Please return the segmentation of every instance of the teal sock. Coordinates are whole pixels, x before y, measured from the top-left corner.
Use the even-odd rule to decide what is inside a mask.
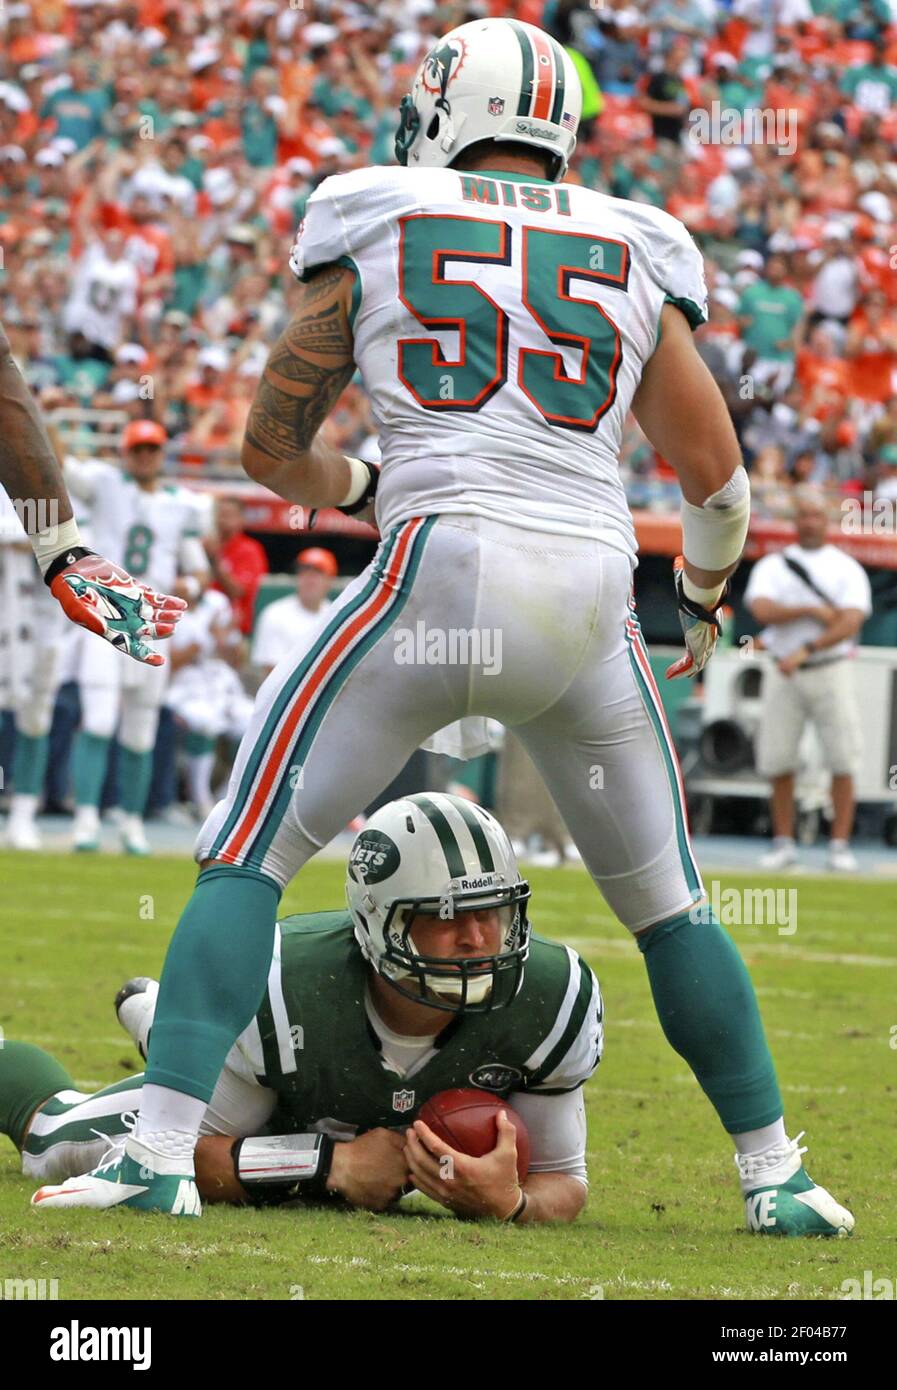
[[[751,979],[738,951],[709,908],[700,909],[705,920],[693,922],[688,911],[638,937],[639,948],[643,952],[658,1016],[668,1042],[688,1063],[730,1135],[767,1126],[783,1115],[782,1102]]]
[[[152,1029],[145,1079],[146,1083],[167,1087],[206,1101],[210,1099],[229,1049],[254,1016],[263,998],[273,951],[274,926],[281,889],[273,880],[253,870],[219,865],[201,873],[193,894],[182,915],[168,949]]]
[[[121,808],[128,814],[143,816],[146,805],[152,773],[152,752],[136,752],[120,744],[119,749],[118,780],[120,789],[119,800]]]
[[[48,758],[49,744],[49,735],[29,736],[17,730],[13,767],[13,782],[16,793],[37,796],[41,795]]]
[[[76,805],[99,806],[107,768],[110,739],[81,730],[76,737],[72,760],[72,776]]]
[[[33,1112],[51,1096],[59,1091],[74,1089],[74,1082],[65,1069],[49,1054],[33,1044],[5,1040],[0,1048],[0,1133],[6,1134],[17,1148],[21,1149],[26,1126]]]

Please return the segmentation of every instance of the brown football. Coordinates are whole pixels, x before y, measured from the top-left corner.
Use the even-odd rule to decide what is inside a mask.
[[[423,1104],[417,1116],[436,1134],[454,1149],[474,1157],[480,1157],[492,1151],[497,1141],[497,1114],[502,1109],[506,1110],[517,1131],[517,1167],[519,1180],[523,1182],[529,1170],[530,1156],[530,1140],[524,1121],[504,1099],[490,1092],[473,1088],[442,1090]]]

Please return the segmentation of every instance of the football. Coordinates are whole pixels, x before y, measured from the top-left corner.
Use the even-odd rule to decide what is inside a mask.
[[[504,1099],[492,1093],[472,1088],[445,1090],[430,1098],[421,1108],[418,1117],[443,1140],[457,1150],[474,1157],[480,1157],[492,1151],[497,1141],[497,1114],[505,1108],[517,1131],[517,1162],[518,1178],[522,1182],[529,1171],[530,1153],[530,1140],[524,1121]]]

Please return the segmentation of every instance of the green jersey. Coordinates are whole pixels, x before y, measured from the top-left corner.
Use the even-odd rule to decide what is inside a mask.
[[[505,1097],[516,1091],[555,1095],[578,1089],[600,1061],[603,1041],[603,1007],[597,979],[582,959],[566,946],[533,936],[522,988],[512,1004],[493,1013],[459,1015],[452,1019],[408,1072],[400,1074],[387,1066],[365,1003],[370,970],[356,942],[349,914],[339,911],[289,917],[279,924],[266,993],[260,1010],[227,1061],[276,1093],[277,1105],[267,1127],[273,1133],[320,1131],[342,1136],[379,1127],[405,1126],[428,1098],[445,1089],[478,1087]]]
[[[789,339],[804,312],[804,302],[798,291],[785,285],[774,286],[761,280],[747,286],[743,292],[738,307],[738,314],[750,320],[742,335],[746,345],[754,349],[761,358],[785,361],[791,361],[795,355],[792,347],[778,347],[779,342]]]

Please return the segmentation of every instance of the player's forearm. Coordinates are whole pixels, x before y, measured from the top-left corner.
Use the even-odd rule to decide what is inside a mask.
[[[676,473],[686,501],[698,506],[727,483],[742,462],[740,447],[725,402],[710,372],[693,346],[690,328],[679,309],[667,304],[661,313],[661,340],[647,364],[631,408],[645,436]]]
[[[585,1184],[565,1173],[535,1173],[528,1176],[524,1184],[527,1201],[526,1208],[515,1224],[519,1225],[543,1222],[572,1222],[579,1215],[587,1200],[588,1190]]]
[[[250,476],[289,502],[311,508],[333,507],[339,505],[349,490],[351,479],[351,466],[344,454],[318,436],[307,450],[293,452],[292,456],[282,459],[260,454],[250,440],[253,418],[251,413],[242,453],[243,467]]]
[[[291,321],[272,349],[249,414],[241,458],[245,472],[289,501],[311,507],[337,505],[351,486],[350,466],[342,454],[320,438],[319,429],[354,373],[352,332],[349,326],[349,307],[354,276],[350,270],[327,266],[303,285]]]
[[[248,1198],[245,1190],[235,1176],[231,1150],[234,1143],[234,1136],[205,1136],[198,1140],[194,1153],[197,1186],[203,1201],[216,1202],[244,1203]]]
[[[0,326],[0,481],[12,500],[32,501],[32,505],[23,509],[22,520],[27,532],[32,535],[40,524],[62,523],[72,519],[73,511],[61,470],[34,399],[11,354],[10,345],[4,331]],[[52,511],[41,516],[41,509],[33,504],[42,499],[56,503],[55,516]]]

